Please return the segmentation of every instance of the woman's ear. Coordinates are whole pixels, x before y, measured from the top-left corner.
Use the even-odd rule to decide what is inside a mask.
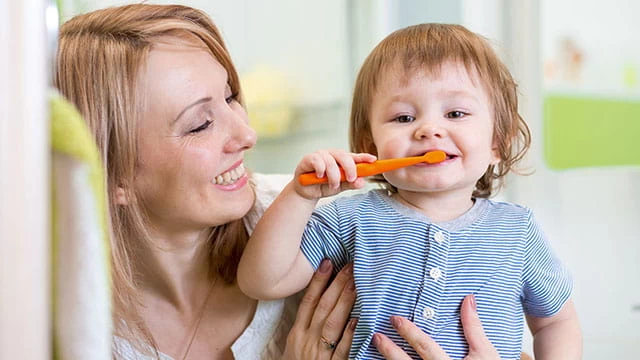
[[[127,193],[123,187],[119,186],[116,189],[114,197],[115,203],[122,206],[126,206],[129,205],[129,200],[127,194]]]

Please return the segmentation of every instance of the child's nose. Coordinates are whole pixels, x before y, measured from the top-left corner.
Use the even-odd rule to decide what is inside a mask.
[[[429,121],[423,123],[416,129],[415,134],[415,138],[418,140],[434,138],[442,138],[445,134],[445,130],[440,126],[437,123]]]

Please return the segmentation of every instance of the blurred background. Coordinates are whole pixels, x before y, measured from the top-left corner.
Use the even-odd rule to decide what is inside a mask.
[[[490,39],[520,84],[522,114],[532,128],[534,143],[525,164],[535,171],[531,176],[512,176],[498,198],[532,207],[555,250],[572,271],[575,282],[574,298],[584,333],[584,359],[638,359],[640,350],[640,266],[636,258],[640,253],[640,46],[640,3],[630,0],[580,0],[446,0],[335,0],[313,1],[285,0],[258,1],[180,0],[171,1],[200,8],[209,13],[222,31],[242,79],[252,125],[258,132],[259,142],[246,161],[256,172],[291,173],[302,155],[326,147],[348,148],[347,133],[351,88],[361,62],[378,41],[400,27],[423,22],[460,23]],[[48,342],[48,272],[47,268],[48,200],[48,132],[45,101],[51,64],[51,36],[46,33],[46,0],[19,2],[0,0],[0,12],[0,198],[0,358],[46,358]],[[128,2],[107,0],[58,0],[62,22],[77,13]],[[524,350],[532,354],[530,339],[527,335]],[[14,331],[26,325],[30,335]]]

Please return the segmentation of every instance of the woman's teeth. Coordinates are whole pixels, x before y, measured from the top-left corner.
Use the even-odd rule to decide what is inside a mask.
[[[213,183],[219,185],[229,185],[235,182],[245,174],[245,169],[243,163],[237,167],[229,171],[219,175],[213,180]]]

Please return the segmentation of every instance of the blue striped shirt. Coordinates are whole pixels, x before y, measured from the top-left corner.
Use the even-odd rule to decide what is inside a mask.
[[[392,314],[407,317],[428,334],[454,359],[466,357],[468,350],[460,320],[459,307],[464,296],[473,293],[477,301],[479,315],[487,335],[503,359],[520,359],[525,313],[537,317],[548,317],[558,312],[570,296],[572,285],[570,275],[554,255],[529,209],[514,204],[477,199],[471,209],[457,219],[441,223],[433,223],[426,216],[397,202],[380,189],[363,194],[339,198],[315,211],[305,230],[301,247],[304,254],[316,269],[323,258],[330,258],[338,269],[353,260],[357,297],[352,316],[359,318],[350,355],[352,359],[383,359],[371,342],[374,332],[380,332],[388,336],[414,358],[419,359],[418,354],[392,329],[389,319]]]

